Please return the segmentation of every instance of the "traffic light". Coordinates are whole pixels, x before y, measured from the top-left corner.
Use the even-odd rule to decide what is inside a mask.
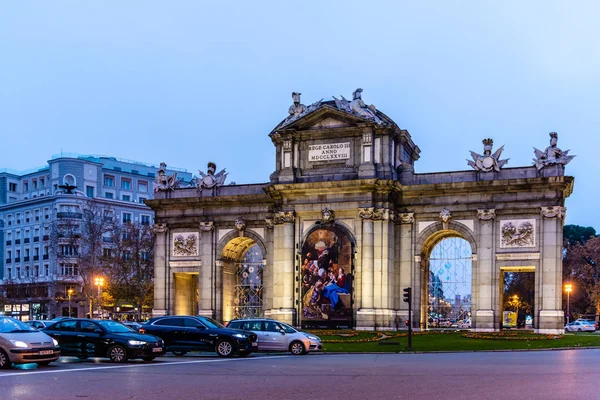
[[[408,302],[408,304],[411,300],[411,289],[409,286],[408,288],[404,288],[403,291],[404,292],[403,299],[404,302]]]

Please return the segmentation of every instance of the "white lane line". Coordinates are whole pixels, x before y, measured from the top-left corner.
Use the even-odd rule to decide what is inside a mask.
[[[235,359],[213,359],[189,361],[167,362],[160,362],[148,364],[140,364],[134,365],[130,364],[126,365],[121,365],[97,367],[76,368],[72,369],[52,370],[34,371],[30,371],[15,373],[5,373],[0,375],[1,378],[39,374],[68,373],[67,372],[93,371],[97,370],[116,369],[148,367],[192,364],[222,362],[245,361],[269,360],[279,358],[287,358],[294,357],[291,355],[283,355],[279,356],[275,356]]]

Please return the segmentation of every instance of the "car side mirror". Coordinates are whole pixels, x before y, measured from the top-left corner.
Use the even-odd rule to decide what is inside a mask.
[[[205,326],[201,325],[197,325],[196,329],[197,328],[199,330],[204,330],[205,328]]]
[[[279,332],[283,335],[285,335],[285,330],[284,329],[280,329]]]

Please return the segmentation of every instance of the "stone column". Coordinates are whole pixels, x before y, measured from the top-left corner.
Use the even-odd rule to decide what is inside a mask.
[[[152,316],[158,316],[167,315],[167,299],[169,295],[167,291],[167,275],[169,267],[167,263],[168,259],[168,228],[166,224],[155,224],[152,231],[156,234],[155,243],[154,268],[154,308],[152,311]]]
[[[271,317],[282,321],[291,324],[295,323],[294,290],[295,281],[294,270],[294,229],[295,215],[294,211],[275,213],[273,220],[274,224],[273,241],[274,252],[273,271],[273,295],[272,308],[269,313]]]
[[[495,209],[480,209],[478,212],[478,218],[480,222],[478,240],[478,263],[477,276],[478,287],[477,310],[475,310],[472,326],[474,331],[493,331],[499,329],[494,324],[494,310],[493,303],[494,291],[502,289],[493,284],[500,281],[495,275],[494,244],[494,237],[493,233],[495,214]]]
[[[214,293],[215,299],[215,309],[216,320],[223,321],[223,293],[222,286],[223,264],[224,264],[222,260],[215,260],[215,276],[216,292]]]
[[[412,239],[414,222],[414,213],[399,213],[397,216],[397,221],[400,225],[400,248],[399,271],[399,282],[397,286],[396,295],[399,299],[399,310],[398,314],[399,320],[399,327],[406,327],[404,321],[409,320],[408,309],[408,303],[403,301],[403,288],[412,287],[413,297],[413,327],[417,327],[416,322],[417,322],[421,307],[420,300],[419,280],[413,281],[413,265],[420,271],[420,260],[414,264]]]
[[[201,258],[201,266],[199,271],[198,282],[199,295],[198,314],[202,316],[211,317],[215,317],[216,313],[214,299],[214,278],[213,273],[215,266],[215,256],[213,253],[215,247],[214,240],[214,221],[208,221],[206,222],[200,222],[199,226],[201,238],[200,239],[199,253]]]
[[[537,324],[537,332],[542,333],[555,334],[559,334],[563,333],[564,319],[564,313],[562,309],[562,250],[563,224],[566,208],[559,206],[541,208],[541,232],[540,236],[541,262],[539,271],[538,286],[540,293],[541,307],[539,307],[539,320]]]
[[[374,280],[374,226],[373,222],[374,212],[374,207],[364,208],[359,209],[359,216],[362,220],[361,267],[361,308],[357,312],[357,329],[374,329],[375,325],[374,296],[373,290]]]
[[[393,302],[394,276],[393,272],[394,252],[393,254],[394,247],[392,243],[394,239],[393,220],[394,222],[394,211],[387,209],[378,209],[373,212],[374,238],[374,251],[373,255],[374,263],[374,269],[373,302],[376,313],[376,320],[377,328],[390,329],[394,327],[395,313],[393,309]]]

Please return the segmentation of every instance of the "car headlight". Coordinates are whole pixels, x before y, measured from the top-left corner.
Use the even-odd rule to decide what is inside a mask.
[[[246,339],[247,337],[247,335],[239,333],[236,333],[232,335],[233,337],[241,339]]]
[[[12,344],[19,348],[27,348],[28,346],[25,342],[17,340],[10,340]]]
[[[314,335],[306,334],[305,335],[306,337],[311,340],[315,341],[319,341],[322,340],[318,337]]]
[[[52,339],[54,344],[54,346],[59,346],[59,344],[57,340],[56,339]]]
[[[128,341],[129,345],[137,346],[142,345],[144,345],[148,343],[144,341],[133,340],[130,340]]]

